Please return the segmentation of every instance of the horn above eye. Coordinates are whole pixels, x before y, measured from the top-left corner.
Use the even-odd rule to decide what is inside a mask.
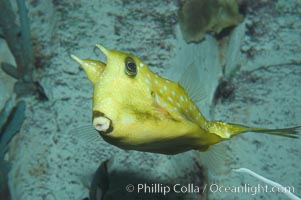
[[[133,58],[129,57],[126,57],[125,62],[125,72],[128,76],[135,77],[137,73],[137,67],[135,62]]]

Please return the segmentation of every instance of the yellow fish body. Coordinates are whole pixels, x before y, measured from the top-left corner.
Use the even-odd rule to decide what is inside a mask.
[[[84,69],[89,79],[94,86],[93,105],[93,126],[98,131],[105,141],[124,149],[128,149],[166,154],[174,154],[179,153],[193,149],[203,151],[207,150],[210,146],[222,141],[229,139],[233,136],[247,131],[266,133],[290,137],[298,137],[297,133],[300,126],[286,129],[273,129],[253,128],[245,126],[217,121],[209,121],[205,118],[181,85],[161,77],[151,71],[146,64],[133,55],[117,51],[107,49],[100,45],[96,45],[105,55],[107,59],[107,63],[88,59],[82,60],[72,54],[72,56]]]

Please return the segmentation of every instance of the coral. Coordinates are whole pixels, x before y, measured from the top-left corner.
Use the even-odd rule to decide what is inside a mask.
[[[10,199],[9,196],[9,190],[7,182],[8,180],[7,175],[10,168],[10,163],[3,159],[8,148],[8,145],[11,140],[19,130],[21,127],[23,123],[25,116],[25,102],[23,101],[18,102],[16,106],[14,106],[15,103],[14,98],[10,98],[6,103],[4,107],[0,112],[0,199]]]
[[[0,1],[0,25],[2,29],[3,35],[7,43],[10,50],[14,56],[17,66],[16,70],[10,70],[10,72],[17,71],[13,75],[13,77],[18,77],[18,81],[15,85],[15,92],[20,96],[25,94],[32,93],[35,89],[33,78],[34,59],[31,42],[30,31],[25,4],[24,0],[17,0],[19,15],[20,22],[21,28],[15,24],[16,19],[15,14],[12,8],[10,1]],[[6,67],[7,70],[7,64]]]
[[[212,32],[218,34],[224,29],[236,25],[243,20],[243,16],[239,12],[239,8],[237,0],[184,0],[179,11],[179,21],[181,29],[184,39],[188,42],[199,42],[204,38],[204,34],[208,32]]]
[[[7,151],[8,145],[10,141],[13,137],[20,129],[22,125],[25,118],[25,113],[26,105],[24,101],[20,101],[12,108],[8,105],[11,104],[12,99],[9,99],[5,106],[3,110],[1,110],[0,116],[1,120],[0,133],[0,159],[4,158],[4,153]]]

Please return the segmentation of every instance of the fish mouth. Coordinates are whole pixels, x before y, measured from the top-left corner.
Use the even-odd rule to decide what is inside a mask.
[[[108,134],[112,132],[113,131],[113,127],[112,120],[105,116],[105,114],[101,112],[97,111],[93,111],[93,126],[95,129],[97,131],[102,134]]]

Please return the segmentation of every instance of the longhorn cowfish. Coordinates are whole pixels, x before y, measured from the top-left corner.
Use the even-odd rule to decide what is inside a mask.
[[[93,102],[93,127],[102,137],[107,142],[123,149],[166,154],[175,154],[194,149],[195,150],[205,151],[211,146],[222,141],[227,140],[236,135],[246,132],[255,132],[297,138],[301,126],[281,129],[273,129],[259,128],[219,121],[211,121],[207,120],[185,90],[179,83],[163,78],[151,71],[147,65],[134,55],[114,50],[110,50],[101,45],[96,46],[106,55],[106,64],[100,61],[88,59],[83,60],[73,55],[70,56],[81,65],[94,87]]]

